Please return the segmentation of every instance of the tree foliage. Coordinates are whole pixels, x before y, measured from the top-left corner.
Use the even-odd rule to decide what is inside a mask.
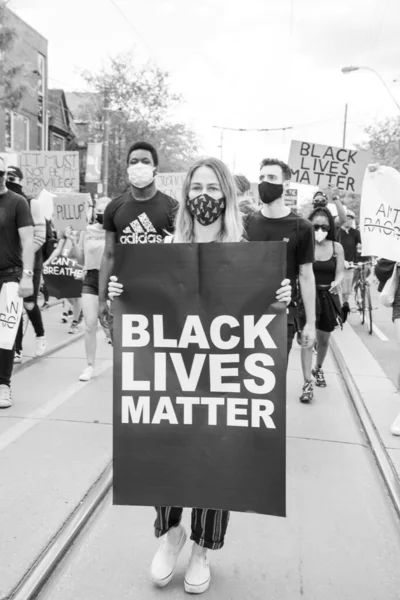
[[[400,168],[400,117],[395,118],[388,118],[368,126],[364,130],[366,138],[358,147],[358,149],[371,151],[374,160],[385,166],[390,166],[396,168]]]
[[[25,75],[25,66],[22,64],[16,64],[12,62],[11,54],[16,38],[16,33],[7,23],[6,4],[0,0],[0,105],[4,108],[17,109],[20,105],[25,94],[29,88]]]
[[[103,124],[104,102],[108,102],[110,108],[109,145],[109,194],[114,195],[125,190],[127,186],[126,163],[127,150],[134,141],[143,140],[150,142],[156,147],[159,155],[159,172],[185,171],[198,154],[198,142],[195,134],[186,124],[175,121],[172,116],[181,103],[183,98],[171,91],[168,73],[151,63],[136,68],[131,54],[121,54],[111,60],[110,66],[95,74],[84,72],[83,77],[94,94],[92,101],[85,103],[79,114],[73,117],[87,121],[88,141],[103,141]]]

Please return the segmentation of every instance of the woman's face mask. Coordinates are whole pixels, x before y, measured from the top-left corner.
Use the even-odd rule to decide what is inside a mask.
[[[147,165],[142,163],[137,163],[129,166],[127,170],[130,183],[135,187],[141,189],[146,187],[152,184],[154,180],[155,176],[155,169],[151,165]]]
[[[314,230],[314,235],[316,242],[320,243],[325,240],[329,232],[329,225],[314,223],[313,222]]]
[[[225,198],[224,197],[217,199],[212,197],[207,194],[202,194],[195,197],[188,198],[186,202],[188,208],[193,217],[203,226],[207,226],[217,221],[226,208]]]

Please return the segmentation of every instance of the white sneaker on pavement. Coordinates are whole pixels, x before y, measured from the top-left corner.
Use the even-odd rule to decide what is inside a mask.
[[[192,553],[186,573],[184,583],[185,592],[193,594],[200,594],[205,592],[209,588],[211,580],[211,574],[207,556],[207,550],[194,544]]]
[[[395,420],[391,427],[391,433],[396,436],[400,436],[400,412],[399,414]]]
[[[1,385],[0,386],[0,408],[8,408],[12,406],[12,403],[11,390],[9,386],[3,384]]]
[[[186,541],[187,537],[186,533],[183,527],[180,525],[175,527],[162,537],[160,546],[152,561],[150,572],[153,583],[158,587],[165,587],[172,579],[179,555]]]
[[[14,364],[21,364],[22,362],[22,352],[19,352],[15,351],[14,358]]]
[[[92,379],[94,372],[94,368],[91,366],[89,366],[85,368],[79,377],[79,380],[82,381],[89,381]]]
[[[47,345],[46,339],[43,335],[42,337],[37,337],[36,340],[36,351],[35,355],[36,357],[40,357],[44,355]]]

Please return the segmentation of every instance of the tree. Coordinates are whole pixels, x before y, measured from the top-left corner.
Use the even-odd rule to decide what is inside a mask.
[[[25,66],[22,64],[14,64],[10,57],[10,53],[13,48],[16,36],[16,32],[7,25],[6,12],[7,11],[6,4],[0,0],[0,105],[4,108],[17,109],[20,105],[24,95],[29,88],[29,84],[26,82],[25,73]]]
[[[374,160],[386,166],[390,166],[396,168],[400,168],[400,117],[390,119],[388,118],[366,127],[364,131],[367,137],[356,149],[371,151]]]
[[[182,97],[171,92],[168,73],[150,63],[141,67],[135,67],[132,54],[121,54],[111,60],[109,67],[102,69],[99,74],[83,73],[84,78],[96,100],[85,103],[79,114],[73,117],[86,121],[88,130],[88,141],[103,141],[103,123],[104,101],[108,103],[111,110],[109,152],[109,194],[114,195],[124,191],[127,187],[126,164],[126,153],[129,146],[134,140],[146,140],[155,146],[159,154],[159,172],[169,172],[185,171],[198,154],[198,143],[195,133],[184,123],[175,122],[171,115],[182,102]]]

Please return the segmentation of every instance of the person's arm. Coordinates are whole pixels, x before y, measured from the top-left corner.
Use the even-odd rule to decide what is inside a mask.
[[[340,286],[344,278],[344,273],[345,269],[344,264],[344,251],[342,245],[335,241],[335,250],[337,258],[336,259],[336,268],[335,279],[332,283],[331,287],[329,291],[333,293],[337,294]]]
[[[24,298],[33,295],[33,275],[26,275],[26,271],[33,271],[34,257],[33,227],[34,226],[26,226],[18,229],[20,239],[22,248],[23,274],[20,282],[19,291],[19,295]]]
[[[84,242],[85,232],[81,232],[81,234],[79,238],[79,242],[77,242],[76,237],[73,233],[72,227],[68,227],[65,232],[65,236],[71,241],[73,250],[77,260],[82,266],[84,261],[84,248],[83,250]]]
[[[99,318],[103,323],[108,313],[107,301],[108,295],[108,286],[110,278],[113,273],[115,260],[115,248],[117,241],[117,234],[113,231],[106,231],[105,247],[101,262],[99,278]]]
[[[46,239],[46,227],[45,218],[43,214],[42,215],[41,204],[36,200],[32,198],[30,206],[32,219],[34,224],[33,235],[34,253],[41,249]]]
[[[340,227],[346,222],[347,216],[346,211],[341,201],[342,199],[345,195],[343,192],[339,192],[339,194],[334,194],[333,197],[333,201],[336,206],[337,211],[337,215],[335,218],[335,224],[339,227]]]

